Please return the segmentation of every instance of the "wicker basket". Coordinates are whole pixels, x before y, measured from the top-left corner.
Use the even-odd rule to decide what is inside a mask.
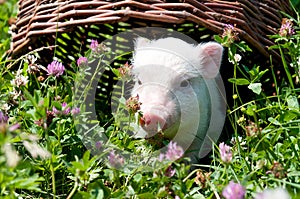
[[[95,38],[100,41],[105,39],[106,35],[112,35],[132,28],[150,26],[165,27],[180,31],[198,41],[203,33],[201,28],[205,27],[208,34],[221,34],[226,24],[233,24],[235,25],[241,39],[247,41],[254,49],[265,57],[269,56],[268,47],[274,44],[268,37],[268,35],[276,34],[281,25],[282,17],[282,12],[294,15],[287,0],[197,0],[142,0],[138,1],[130,0],[110,0],[104,1],[90,0],[19,0],[19,14],[13,32],[11,52],[14,58],[37,48],[59,44],[61,53],[77,54],[87,38]],[[275,56],[279,56],[276,52],[272,52]],[[49,52],[45,52],[49,58]],[[56,52],[58,56],[61,54]]]

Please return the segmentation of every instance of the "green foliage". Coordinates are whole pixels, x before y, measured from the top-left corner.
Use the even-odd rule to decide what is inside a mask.
[[[227,81],[233,83],[234,93],[232,94],[234,101],[234,105],[228,116],[235,130],[233,140],[233,151],[237,153],[230,166],[230,170],[226,172],[225,185],[231,179],[238,181],[240,180],[243,185],[248,188],[248,194],[253,196],[253,191],[258,191],[267,187],[269,188],[284,187],[292,193],[294,198],[299,197],[299,182],[298,175],[294,176],[299,165],[299,148],[300,138],[299,134],[300,130],[299,87],[300,68],[299,61],[300,54],[299,43],[299,19],[293,19],[295,33],[291,35],[276,35],[272,36],[277,44],[269,49],[277,49],[281,53],[283,70],[286,74],[281,74],[279,83],[278,76],[275,75],[274,66],[270,66],[271,72],[268,69],[262,70],[260,66],[255,66],[250,70],[246,66],[239,63],[235,58],[237,53],[241,52],[245,52],[245,47],[235,43],[229,45],[228,60],[234,64],[234,76]],[[239,95],[239,86],[247,85],[250,90],[257,95],[252,101],[244,102],[243,97]],[[262,89],[263,84],[270,76],[274,78],[275,93],[268,97]],[[226,38],[218,37],[215,39],[221,43],[226,42]],[[239,70],[244,76],[243,78],[235,76]]]
[[[298,0],[291,0],[291,2],[294,6],[296,11],[298,11],[299,13],[300,9],[300,1]]]
[[[4,57],[3,56],[10,46],[10,37],[11,35],[7,32],[9,32],[10,24],[14,20],[13,17],[15,17],[17,13],[17,0],[7,0],[1,5],[0,6],[0,31],[1,29],[0,36],[0,53],[1,57],[0,58],[0,63]]]

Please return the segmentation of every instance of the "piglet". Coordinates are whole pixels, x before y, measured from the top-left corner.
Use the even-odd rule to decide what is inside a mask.
[[[133,60],[132,74],[134,75],[135,83],[131,95],[138,96],[141,103],[140,109],[143,115],[140,121],[140,126],[134,137],[148,138],[161,131],[165,137],[175,142],[185,150],[187,156],[195,163],[201,158],[208,154],[211,149],[213,142],[216,142],[222,130],[225,116],[225,95],[223,83],[219,74],[219,70],[222,58],[223,47],[219,44],[215,42],[210,42],[197,45],[190,44],[180,39],[171,37],[155,40],[148,40],[144,38],[140,38],[136,39]]]

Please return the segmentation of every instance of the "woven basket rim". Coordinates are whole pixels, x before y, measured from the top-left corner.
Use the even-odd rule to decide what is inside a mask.
[[[205,0],[201,1],[191,0],[167,2],[164,0],[148,0],[136,1],[132,0],[116,1],[81,1],[77,0],[61,1],[41,0],[37,1],[33,0],[19,0],[19,14],[13,30],[11,53],[15,54],[27,47],[34,41],[34,38],[47,35],[52,36],[58,33],[66,33],[76,26],[84,27],[88,25],[105,24],[113,24],[130,20],[137,20],[163,24],[174,24],[193,23],[204,27],[218,34],[222,33],[227,24],[233,24],[240,38],[254,46],[259,52],[265,56],[269,56],[269,52],[267,48],[275,43],[266,36],[276,34],[281,25],[282,17],[282,11],[293,15],[293,12],[286,0],[240,0],[234,1],[212,0]],[[277,56],[279,56],[277,52],[272,52]]]

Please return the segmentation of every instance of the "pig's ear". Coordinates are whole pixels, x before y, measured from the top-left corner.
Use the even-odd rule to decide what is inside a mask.
[[[139,37],[135,39],[135,46],[134,44],[135,48],[135,49],[145,47],[149,45],[150,42],[151,41],[146,38],[142,37]]]
[[[221,63],[223,51],[223,47],[219,43],[213,42],[209,42],[204,44],[199,44],[196,48],[201,67],[200,69],[203,77],[206,78],[213,78],[218,74]]]

